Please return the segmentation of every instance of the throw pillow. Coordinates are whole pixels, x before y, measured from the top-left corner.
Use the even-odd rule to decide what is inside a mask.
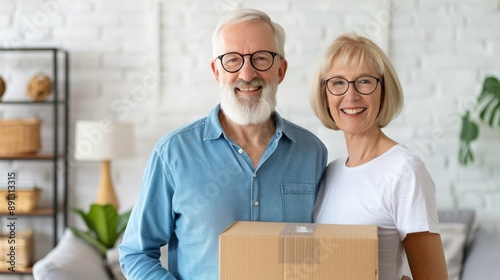
[[[451,223],[462,223],[467,225],[467,237],[468,243],[472,239],[473,231],[473,227],[475,219],[475,210],[471,209],[441,209],[437,211],[440,224]]]
[[[441,237],[448,270],[448,274],[449,280],[459,280],[462,269],[463,260],[464,254],[467,238],[467,225],[462,223],[445,223],[441,224],[440,223]]]
[[[71,230],[66,229],[57,246],[48,254],[34,265],[33,270],[33,278],[39,280],[86,280],[90,279],[95,280],[108,280],[109,278],[103,258],[97,250],[79,237],[75,236]]]

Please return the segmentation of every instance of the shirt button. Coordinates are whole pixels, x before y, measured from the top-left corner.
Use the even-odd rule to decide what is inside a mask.
[[[257,175],[255,172],[253,175],[254,178],[258,176]]]
[[[254,201],[254,206],[259,206],[259,201]]]
[[[238,153],[242,154],[243,153],[243,149],[240,148],[238,151]]]

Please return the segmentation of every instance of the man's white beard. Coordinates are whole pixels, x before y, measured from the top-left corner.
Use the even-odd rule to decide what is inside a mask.
[[[278,84],[277,82],[265,83],[260,79],[255,79],[249,82],[240,81],[233,84],[219,84],[222,90],[221,107],[225,115],[234,122],[240,125],[245,125],[262,123],[268,120],[275,109],[276,105],[276,95]],[[258,96],[236,96],[235,92],[235,88],[250,87],[255,87],[262,86],[262,93]]]

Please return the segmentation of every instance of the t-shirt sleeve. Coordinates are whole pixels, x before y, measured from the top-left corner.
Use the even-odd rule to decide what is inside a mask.
[[[395,175],[393,182],[394,192],[393,201],[394,221],[400,235],[400,239],[403,241],[407,234],[411,233],[428,231],[434,233],[439,233],[439,226],[435,193],[435,185],[429,173],[421,159],[417,157],[412,157],[402,163]]]

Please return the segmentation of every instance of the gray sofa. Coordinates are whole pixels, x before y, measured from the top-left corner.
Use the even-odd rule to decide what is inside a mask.
[[[482,228],[475,226],[475,211],[470,209],[464,209],[460,210],[439,210],[439,219],[441,227],[441,235],[447,263],[450,280],[459,280],[500,279],[500,266],[498,260],[500,260],[500,237],[493,234]]]
[[[439,215],[443,244],[450,276],[450,280],[457,280],[500,279],[500,237],[494,235],[481,228],[475,230],[474,223],[474,210],[440,210]],[[33,266],[33,275],[35,280],[94,280],[125,279],[120,273],[118,261],[118,254],[116,250],[109,251],[106,262],[96,250],[81,239],[75,236],[70,230],[66,230],[57,246],[47,255]]]

